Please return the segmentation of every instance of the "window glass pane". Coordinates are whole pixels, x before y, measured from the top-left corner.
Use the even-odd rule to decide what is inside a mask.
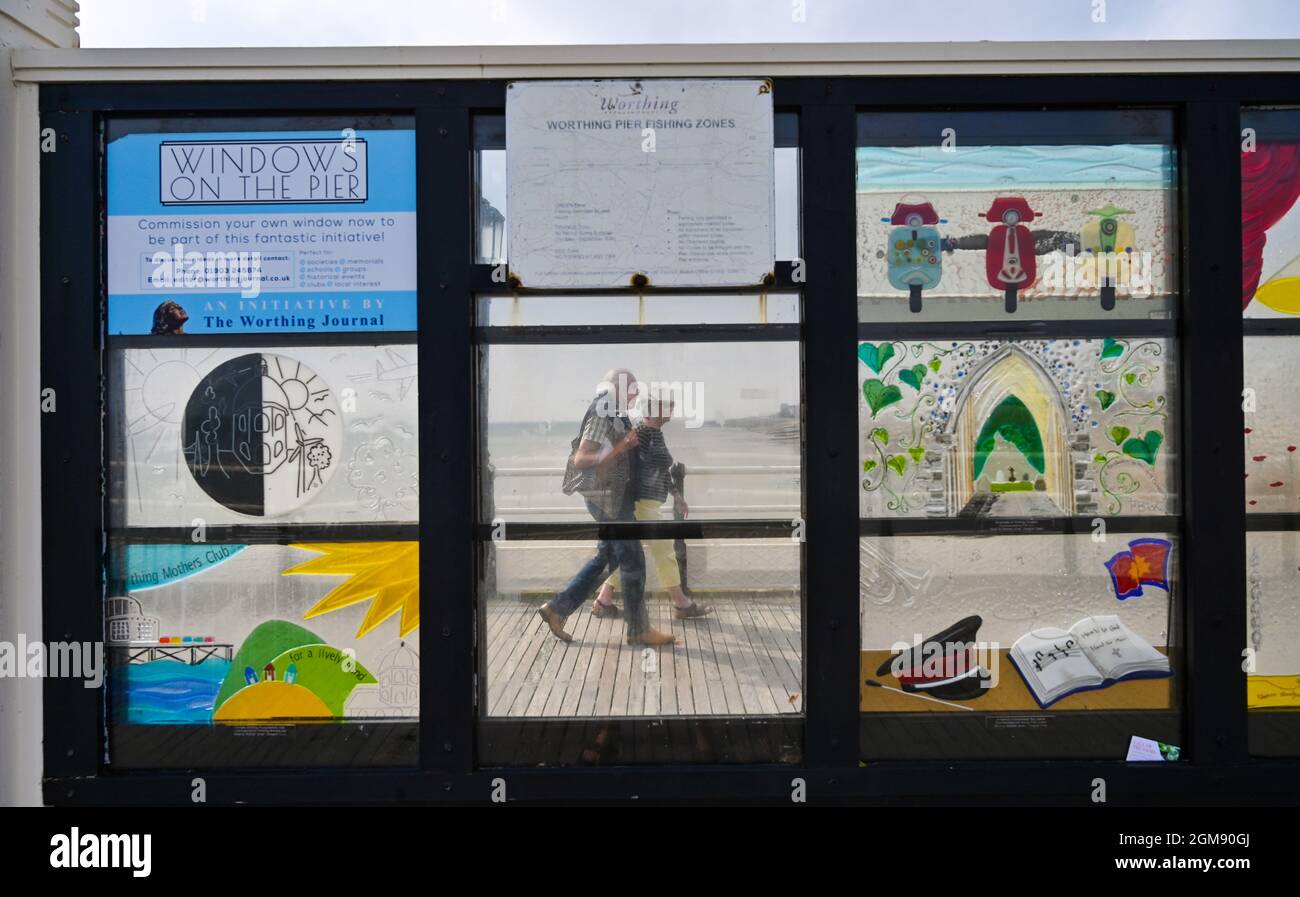
[[[551,293],[537,294],[527,293],[507,296],[479,296],[478,301],[478,322],[480,326],[577,326],[687,324],[799,324],[799,297],[797,293],[673,294],[653,294],[641,296],[621,294],[599,295],[585,294],[567,295]]]
[[[800,152],[798,146],[786,147],[778,146],[775,151],[775,251],[777,260],[790,260],[802,257],[800,246]]]
[[[1177,697],[1181,662],[1170,646],[1176,590],[1177,553],[1172,535],[1160,533],[1111,534],[1100,540],[1091,533],[974,537],[962,536],[900,536],[861,539],[862,747],[864,759],[1093,758],[1124,759],[1132,734],[1179,745],[1180,721]]]
[[[1242,123],[1244,136],[1241,159],[1242,177],[1243,280],[1242,302],[1245,318],[1285,319],[1300,314],[1300,213],[1297,209],[1300,185],[1300,110],[1243,110]]]
[[[497,264],[505,261],[507,256],[506,199],[506,153],[504,149],[477,149],[475,153],[475,169],[478,200],[475,207],[475,227],[476,263],[485,264]]]
[[[163,768],[205,766],[413,765],[417,757],[419,703],[418,610],[418,541],[364,542],[333,540],[290,545],[262,544],[129,543],[115,546],[112,581],[105,609],[110,667],[110,757],[115,768]],[[299,724],[364,721],[383,725],[332,727]]]
[[[1172,417],[1175,406],[1172,346],[1166,339],[1101,339],[869,341],[859,342],[859,412],[862,474],[860,504],[863,517],[1043,517],[1085,515],[1160,515],[1177,513],[1177,428]]]
[[[1247,595],[1248,629],[1253,666],[1247,670],[1247,699],[1251,753],[1260,756],[1294,756],[1300,753],[1300,535],[1295,530],[1284,532],[1247,532]]]
[[[1042,319],[1091,317],[1154,318],[1172,314],[1177,264],[1176,176],[1170,113],[1136,111],[1128,113],[865,113],[860,116],[857,167],[859,317],[864,321],[915,319],[975,320],[1004,317],[1007,310]]]
[[[623,406],[640,422],[648,400],[654,396],[673,399],[672,416],[660,431],[671,459],[684,467],[684,492],[690,519],[771,518],[790,520],[800,515],[801,498],[800,346],[791,342],[567,345],[489,345],[481,351],[480,388],[483,506],[483,520],[590,522],[582,492],[563,492],[566,460],[608,371],[622,369],[631,372],[638,398]]]
[[[676,647],[654,650],[629,646],[625,639],[629,600],[621,580],[612,598],[624,610],[620,618],[594,617],[587,599],[564,622],[574,641],[566,643],[554,637],[537,613],[597,551],[591,541],[498,541],[484,544],[480,631],[486,633],[479,757],[483,765],[558,765],[672,762],[797,762],[801,752],[801,716],[803,712],[800,547],[798,540],[733,538],[641,543],[646,557],[645,602],[650,626],[678,637]],[[675,578],[710,614],[696,619],[675,619],[669,585]]]
[[[197,517],[207,524],[284,523],[365,523],[418,520],[418,436],[417,351],[414,343],[376,346],[269,346],[263,349],[203,347],[178,348],[165,342],[157,347],[123,349],[110,354],[111,375],[118,398],[108,403],[109,452],[114,473],[110,483],[110,504],[114,526],[187,526]]]
[[[1293,387],[1300,372],[1300,338],[1289,336],[1261,336],[1244,338],[1244,386],[1253,392],[1253,404],[1247,403],[1245,416],[1245,484],[1248,513],[1300,513],[1300,484],[1297,480],[1297,447],[1300,443],[1300,396]]]

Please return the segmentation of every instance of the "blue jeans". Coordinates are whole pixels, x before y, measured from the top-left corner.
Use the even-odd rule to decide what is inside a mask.
[[[636,540],[602,540],[598,544],[596,553],[548,604],[555,611],[566,618],[592,596],[611,570],[618,569],[625,598],[626,631],[628,636],[637,636],[649,628],[648,615],[644,600],[645,576],[645,560],[641,542]],[[591,502],[587,502],[588,511],[598,523],[635,520],[631,489],[618,517],[611,517]]]

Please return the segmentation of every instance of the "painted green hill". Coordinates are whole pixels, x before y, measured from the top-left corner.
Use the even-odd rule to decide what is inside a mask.
[[[376,678],[359,662],[352,657],[349,664],[343,650],[323,643],[294,647],[272,660],[278,680],[285,681],[289,665],[293,664],[296,674],[295,683],[308,689],[324,702],[335,717],[341,718],[347,697],[358,684],[377,684]]]
[[[323,642],[320,637],[305,628],[284,620],[271,620],[258,625],[248,636],[238,649],[215,700],[214,709],[219,707],[233,694],[246,686],[244,671],[246,667],[252,667],[260,678],[266,664],[293,648]]]

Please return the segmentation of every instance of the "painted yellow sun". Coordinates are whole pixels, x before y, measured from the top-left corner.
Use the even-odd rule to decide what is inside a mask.
[[[303,616],[308,619],[366,601],[371,603],[357,633],[359,639],[400,610],[400,636],[405,637],[419,626],[419,543],[412,541],[392,542],[316,543],[296,544],[291,547],[317,552],[321,555],[283,571],[283,575],[346,575],[348,579],[334,587]]]

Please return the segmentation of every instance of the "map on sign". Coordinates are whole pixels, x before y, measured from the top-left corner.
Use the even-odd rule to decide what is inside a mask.
[[[767,80],[513,81],[507,92],[509,271],[526,288],[600,288],[650,285],[682,287],[739,286],[765,283],[774,270],[773,110],[771,84]]]

